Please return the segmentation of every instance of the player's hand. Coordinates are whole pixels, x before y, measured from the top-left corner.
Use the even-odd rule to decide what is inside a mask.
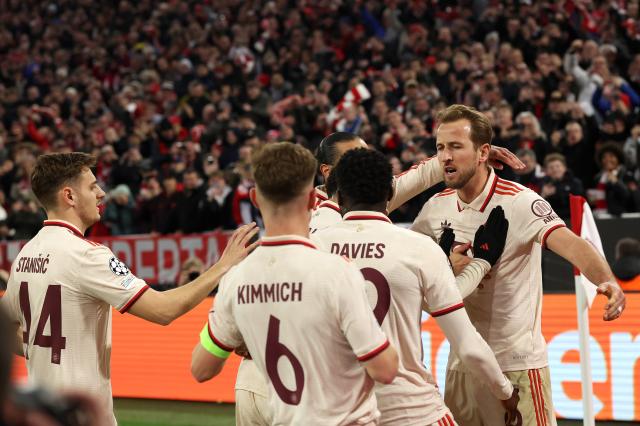
[[[218,263],[227,268],[230,268],[238,263],[246,257],[258,245],[259,241],[256,241],[250,244],[250,240],[260,231],[255,222],[251,222],[238,228],[231,236],[228,241],[225,249]]]
[[[518,411],[517,406],[520,400],[519,395],[519,389],[514,386],[513,392],[510,398],[506,400],[502,400],[501,402],[506,411],[505,416],[505,426],[518,425],[522,425],[522,414]]]
[[[455,276],[459,275],[466,266],[471,262],[471,258],[465,254],[467,250],[471,247],[471,243],[466,243],[457,246],[454,248],[449,257],[450,262]]]
[[[504,211],[501,206],[497,206],[491,212],[485,224],[480,226],[476,232],[473,245],[474,257],[484,259],[492,266],[496,263],[504,251],[508,227],[508,220],[505,218]]]
[[[447,256],[451,253],[451,249],[453,245],[455,238],[455,234],[452,228],[444,228],[443,232],[440,238],[439,245]]]
[[[517,170],[524,169],[525,167],[524,163],[518,159],[518,157],[506,148],[495,146],[492,145],[489,154],[489,165],[499,170],[503,169],[503,164],[509,165],[512,169]]]
[[[615,281],[608,281],[598,285],[597,290],[598,293],[607,296],[608,302],[605,306],[605,312],[602,318],[606,321],[614,320],[620,317],[625,308],[626,302],[626,298],[620,286]]]

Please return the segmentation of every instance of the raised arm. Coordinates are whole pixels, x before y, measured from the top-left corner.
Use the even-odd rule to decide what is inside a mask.
[[[216,288],[220,280],[229,269],[247,256],[256,246],[258,242],[248,245],[249,241],[259,230],[254,223],[243,226],[236,230],[230,238],[224,251],[219,261],[193,281],[183,286],[164,292],[160,292],[150,289],[143,294],[129,309],[130,313],[151,322],[163,325],[167,325],[177,318],[194,308]]]
[[[605,310],[603,318],[606,321],[617,319],[622,313],[625,307],[626,301],[624,293],[617,283],[613,274],[605,259],[599,254],[589,242],[581,238],[569,230],[565,227],[553,230],[547,237],[546,242],[546,247],[558,254],[578,268],[591,282],[596,284],[598,293],[603,294],[608,297],[608,302],[605,306]]]

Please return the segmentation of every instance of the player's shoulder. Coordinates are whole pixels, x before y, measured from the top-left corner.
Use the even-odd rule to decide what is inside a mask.
[[[431,237],[409,229],[398,227],[397,232],[398,238],[403,244],[407,253],[416,253],[421,257],[428,256],[430,253],[442,251],[440,248]]]
[[[513,209],[519,211],[523,209],[531,210],[533,212],[551,210],[550,204],[537,193],[529,188],[512,181],[504,180],[499,178],[497,183],[495,193],[501,198],[499,198],[504,206],[509,206]]]

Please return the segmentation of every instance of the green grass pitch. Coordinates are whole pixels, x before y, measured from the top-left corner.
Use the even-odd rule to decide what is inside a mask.
[[[115,412],[119,426],[225,426],[235,426],[234,404],[225,404],[179,401],[132,399],[114,399]],[[625,426],[635,424],[627,422],[595,422],[599,426]],[[558,420],[558,426],[582,426],[582,421]]]

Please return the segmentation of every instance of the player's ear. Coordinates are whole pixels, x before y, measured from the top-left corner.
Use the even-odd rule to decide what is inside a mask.
[[[308,210],[312,210],[315,208],[317,201],[317,195],[315,189],[316,188],[312,188],[310,192],[309,192],[307,208]]]
[[[479,149],[480,153],[479,162],[482,163],[488,163],[490,150],[491,150],[491,145],[487,143],[484,143]]]
[[[74,192],[72,188],[67,186],[61,189],[62,201],[64,205],[71,206],[75,206],[75,196]]]
[[[249,195],[251,203],[258,209],[260,209],[257,199],[257,195],[255,187],[251,187],[253,188],[250,188]]]
[[[320,164],[319,170],[323,177],[324,182],[326,182],[331,171],[331,166],[326,164]]]

